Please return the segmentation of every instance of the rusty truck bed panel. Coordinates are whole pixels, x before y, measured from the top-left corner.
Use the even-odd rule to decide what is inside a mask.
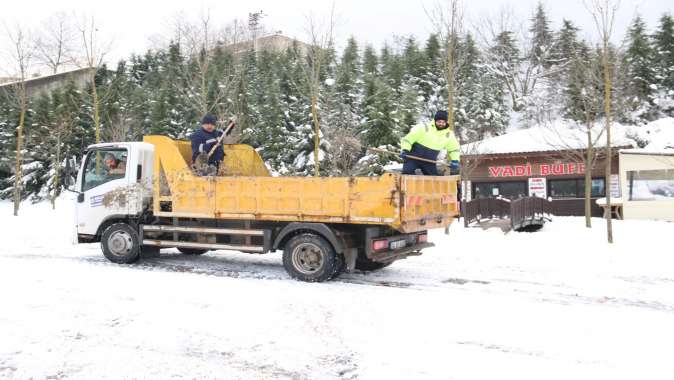
[[[411,232],[447,226],[459,212],[456,197],[457,177],[430,177],[387,174],[376,177],[271,177],[258,154],[250,147],[243,145],[229,145],[225,147],[226,156],[223,164],[226,176],[199,177],[193,174],[188,164],[190,157],[189,143],[160,136],[148,136],[143,140],[154,145],[155,151],[154,208],[156,216],[278,221],[293,221],[387,225],[402,232]]]

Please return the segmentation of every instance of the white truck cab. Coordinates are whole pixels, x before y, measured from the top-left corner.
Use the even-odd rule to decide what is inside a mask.
[[[76,208],[76,229],[79,242],[86,242],[95,241],[97,235],[101,234],[101,229],[106,227],[105,221],[140,215],[150,202],[152,195],[152,187],[154,151],[154,146],[150,144],[141,142],[126,142],[97,144],[89,146],[79,171],[75,185],[75,189],[78,193]]]

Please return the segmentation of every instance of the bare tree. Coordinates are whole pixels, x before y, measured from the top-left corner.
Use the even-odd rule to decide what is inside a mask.
[[[601,65],[595,60],[578,53],[575,57],[570,57],[570,78],[578,87],[578,114],[572,115],[577,124],[569,128],[565,126],[561,128],[550,121],[542,123],[550,132],[547,143],[553,148],[560,151],[565,158],[577,162],[583,162],[585,168],[584,177],[584,210],[586,227],[591,229],[591,196],[592,172],[599,158],[604,157],[596,151],[596,147],[605,133],[605,127],[596,121],[598,117],[602,106],[601,93],[599,85],[603,80],[598,75],[601,71]]]
[[[22,173],[24,134],[24,127],[26,115],[28,108],[28,96],[26,82],[35,52],[35,45],[31,33],[22,27],[18,25],[14,27],[6,27],[6,34],[11,45],[11,50],[7,56],[9,70],[9,74],[13,76],[17,76],[17,81],[13,82],[8,98],[19,110],[19,119],[16,131],[16,145],[15,168],[13,196],[14,206],[14,216],[17,216],[20,207],[21,195],[23,185],[22,180]]]
[[[326,56],[327,50],[333,45],[333,35],[335,24],[335,6],[333,2],[327,20],[318,20],[312,13],[306,17],[306,28],[310,43],[307,64],[302,66],[308,81],[311,100],[311,107],[312,119],[314,126],[314,154],[315,176],[320,176],[320,166],[319,153],[321,122],[319,112],[319,102],[321,87],[321,66],[326,63]]]
[[[77,28],[78,28],[82,50],[84,54],[84,65],[89,71],[89,78],[91,90],[94,126],[95,130],[95,142],[100,144],[101,107],[101,103],[95,79],[98,72],[104,61],[105,57],[111,49],[112,42],[103,42],[99,33],[99,26],[94,16],[84,16],[78,22]]]
[[[454,114],[453,116],[456,78],[456,73],[461,63],[460,57],[457,56],[457,43],[461,32],[463,28],[463,6],[460,0],[446,0],[446,3],[436,3],[432,10],[426,12],[440,38],[444,43],[444,60],[443,71],[445,78],[447,89],[447,99],[448,125],[450,129],[454,130]]]
[[[483,152],[481,139],[476,141],[465,143],[461,145],[461,175],[465,178],[471,178],[474,171],[484,160],[484,155],[488,152]],[[466,199],[466,194],[462,194],[462,198]]]
[[[174,42],[179,43],[187,57],[187,65],[183,65],[181,74],[187,85],[190,107],[203,116],[208,113],[216,114],[219,120],[225,120],[225,116],[233,112],[226,100],[234,91],[236,85],[240,83],[243,73],[242,65],[244,60],[234,60],[231,65],[223,67],[216,67],[215,54],[228,50],[229,53],[237,54],[230,50],[235,49],[248,39],[248,31],[241,22],[237,21],[224,28],[217,28],[212,20],[210,10],[202,10],[196,21],[192,21],[184,16],[180,19],[176,18],[174,25]]]
[[[51,199],[52,209],[55,209],[56,198],[60,187],[61,176],[62,148],[64,141],[68,141],[72,133],[73,127],[75,123],[76,115],[72,110],[77,108],[80,104],[75,104],[68,94],[64,93],[59,104],[54,108],[54,131],[56,139],[55,150],[52,163],[54,168],[53,185],[53,191]],[[65,156],[68,160],[68,151]]]
[[[74,62],[74,50],[75,35],[73,26],[68,21],[67,15],[61,12],[54,15],[45,21],[39,33],[36,45],[36,59],[42,64],[47,66],[52,74],[58,73],[61,68]]]
[[[510,98],[513,110],[517,112],[525,110],[528,98],[532,96],[548,80],[564,68],[564,63],[549,68],[542,64],[543,58],[549,56],[551,46],[546,47],[543,51],[535,52],[535,47],[531,35],[520,21],[515,16],[512,8],[502,7],[494,16],[484,18],[474,27],[480,39],[488,63],[487,68],[499,78],[501,79]],[[538,107],[537,112],[542,112],[551,107]],[[511,42],[514,49],[508,49]]]
[[[595,122],[595,118],[587,117],[584,122],[578,122],[572,126],[560,126],[550,122],[542,124],[550,134],[544,137],[546,143],[551,149],[558,150],[563,158],[573,162],[582,162],[584,166],[584,208],[586,227],[591,228],[591,196],[592,170],[595,166],[597,161],[604,157],[596,151],[596,147],[603,136],[605,131],[603,127]],[[587,98],[588,102],[596,100]]]
[[[606,194],[607,210],[611,211],[611,163],[612,159],[611,142],[611,94],[612,80],[610,75],[609,58],[609,42],[614,28],[615,16],[619,7],[619,1],[613,0],[592,0],[585,4],[593,19],[602,43],[601,52],[604,82],[604,106],[606,138],[606,165],[605,169],[606,183]],[[613,243],[612,217],[612,213],[608,212],[606,216],[607,220],[607,239],[609,243]]]

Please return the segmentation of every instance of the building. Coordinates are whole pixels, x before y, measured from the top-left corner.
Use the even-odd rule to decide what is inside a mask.
[[[296,46],[300,55],[306,55],[309,50],[310,45],[295,39],[284,36],[280,34],[273,34],[238,43],[227,45],[226,48],[232,51],[235,56],[242,56],[251,50],[251,49],[257,52],[264,51],[279,53],[284,52],[290,48]]]
[[[567,125],[560,124],[548,127],[537,127],[519,130],[464,146],[462,158],[462,197],[467,200],[482,197],[500,197],[515,199],[525,196],[537,196],[551,199],[554,215],[573,216],[584,216],[585,171],[591,170],[591,178],[592,216],[601,216],[603,211],[594,201],[605,196],[606,192],[605,166],[606,159],[603,149],[605,145],[605,137],[596,142],[598,157],[591,169],[586,167],[583,160],[587,145],[587,135],[581,130],[572,128]],[[612,155],[612,195],[616,197],[620,196],[619,175],[619,149],[631,148],[635,145],[619,130],[611,145],[615,148]],[[595,130],[595,137],[601,131]]]
[[[632,149],[619,151],[620,183],[623,197],[611,202],[619,202],[622,206],[622,211],[624,219],[650,219],[674,221],[674,149]]]
[[[77,87],[81,89],[85,87],[91,78],[93,68],[83,68],[60,73],[36,77],[25,80],[27,94],[29,98],[33,98],[38,97],[43,94],[48,94],[58,88],[62,87],[70,81],[73,81]],[[0,94],[5,94],[11,91],[18,82],[16,80],[4,83],[0,83]]]

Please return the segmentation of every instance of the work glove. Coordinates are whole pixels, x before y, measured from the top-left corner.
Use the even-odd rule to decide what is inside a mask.
[[[409,154],[409,151],[405,150],[402,150],[401,154],[400,152],[400,157],[403,159],[407,159],[407,155]]]
[[[450,172],[452,175],[457,174],[458,174],[460,169],[460,165],[458,160],[452,160],[450,163]]]

